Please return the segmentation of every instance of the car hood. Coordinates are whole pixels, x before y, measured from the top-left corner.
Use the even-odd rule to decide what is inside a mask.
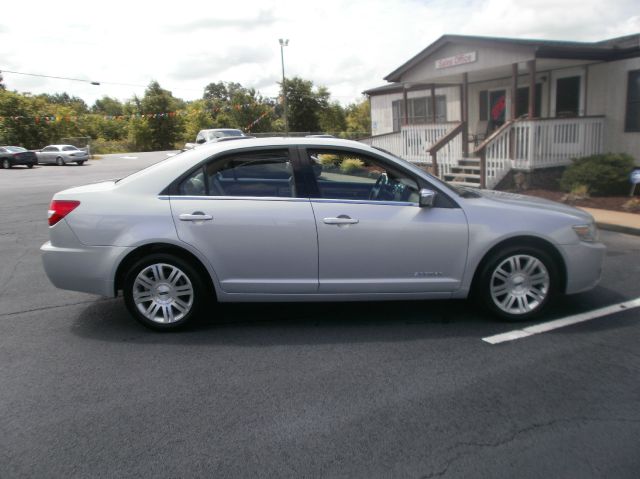
[[[491,201],[511,206],[516,206],[547,210],[569,215],[583,219],[588,222],[593,221],[593,217],[587,212],[571,206],[541,198],[492,190],[473,190],[484,198]]]

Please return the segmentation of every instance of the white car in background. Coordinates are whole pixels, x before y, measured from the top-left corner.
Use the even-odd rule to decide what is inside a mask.
[[[219,129],[210,129],[200,130],[196,137],[195,143],[186,143],[184,149],[186,150],[195,148],[197,146],[205,143],[218,141],[222,138],[233,137],[239,138],[247,136],[239,129],[221,128]]]
[[[72,145],[49,145],[40,150],[35,151],[38,159],[38,163],[43,164],[56,164],[59,166],[63,166],[69,163],[75,163],[80,166],[90,159],[87,151],[83,149],[80,149]]]

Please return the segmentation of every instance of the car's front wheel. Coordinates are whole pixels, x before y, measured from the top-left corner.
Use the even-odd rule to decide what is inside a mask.
[[[2,162],[2,168],[4,169],[8,169],[12,167],[10,160],[6,159],[3,159]]]
[[[528,320],[538,315],[545,309],[555,296],[558,289],[558,270],[550,255],[541,249],[533,247],[512,247],[496,253],[486,262],[480,274],[479,292],[481,300],[488,309],[501,318],[512,321]]]
[[[78,161],[75,163],[79,166],[81,166],[86,162],[84,161]]]
[[[170,330],[182,327],[199,313],[204,305],[207,292],[200,274],[190,263],[176,256],[169,254],[153,254],[141,259],[131,266],[125,275],[123,289],[126,306],[131,314],[144,325],[155,330]]]
[[[56,157],[56,164],[59,166],[64,166],[65,164],[65,162],[63,158],[62,157],[58,157],[57,159]]]

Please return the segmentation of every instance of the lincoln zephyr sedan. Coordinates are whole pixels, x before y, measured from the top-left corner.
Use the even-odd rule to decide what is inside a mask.
[[[541,313],[559,293],[572,294],[592,289],[599,281],[605,248],[598,240],[593,218],[583,211],[557,203],[518,195],[452,186],[383,151],[356,142],[321,138],[271,138],[212,143],[177,155],[124,178],[64,190],[54,195],[48,214],[50,240],[41,247],[46,273],[56,287],[114,297],[121,291],[130,314],[147,327],[164,330],[180,327],[196,316],[211,313],[215,302],[332,301],[473,298],[498,316],[510,320],[526,320]]]

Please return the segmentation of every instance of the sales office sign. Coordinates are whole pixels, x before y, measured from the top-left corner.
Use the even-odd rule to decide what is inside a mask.
[[[477,54],[476,50],[471,52],[463,53],[453,56],[445,58],[440,59],[435,61],[435,65],[436,69],[443,69],[475,62],[477,59]]]

